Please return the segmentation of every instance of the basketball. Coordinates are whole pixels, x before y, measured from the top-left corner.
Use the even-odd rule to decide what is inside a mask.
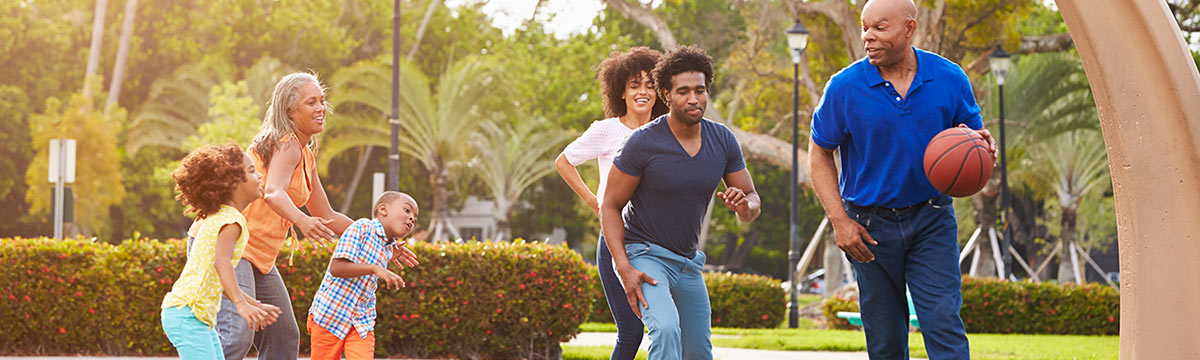
[[[982,189],[990,178],[993,170],[994,160],[989,151],[989,144],[976,132],[967,128],[953,127],[942,131],[928,143],[924,156],[924,171],[933,187],[945,194],[955,197],[964,197],[972,195]]]

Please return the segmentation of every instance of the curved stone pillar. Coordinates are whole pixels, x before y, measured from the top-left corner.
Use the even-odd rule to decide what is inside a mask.
[[[1120,357],[1124,359],[1200,359],[1200,251],[1200,76],[1172,15],[1163,0],[1056,0],[1081,56],[1095,99],[1107,148],[1114,187],[1120,250],[1121,296]]]

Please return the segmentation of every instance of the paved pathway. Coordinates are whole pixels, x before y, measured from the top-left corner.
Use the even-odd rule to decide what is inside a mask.
[[[738,360],[742,359],[759,360],[866,360],[869,356],[864,352],[830,352],[808,351],[782,351],[760,350],[714,347],[713,352],[715,360]],[[585,332],[580,334],[574,339],[563,345],[586,346],[612,346],[616,339],[616,333]],[[117,360],[165,360],[180,359],[176,357],[88,357],[0,357],[0,360],[77,360],[94,359]],[[651,341],[644,337],[641,348],[646,349]],[[714,334],[713,338],[728,337],[731,335]],[[247,360],[255,359],[248,356]],[[308,358],[301,358],[301,360],[308,360]]]
[[[810,351],[781,351],[745,349],[714,347],[713,352],[714,360],[735,360],[740,359],[765,360],[868,360],[868,355],[864,352],[832,352]],[[585,332],[580,334],[574,339],[563,345],[588,346],[612,346],[616,341],[616,333]],[[644,337],[640,348],[647,349],[650,342],[648,338]],[[732,337],[728,335],[713,334],[713,338]]]

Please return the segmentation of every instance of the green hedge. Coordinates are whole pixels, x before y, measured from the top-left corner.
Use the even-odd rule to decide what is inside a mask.
[[[712,325],[719,327],[748,328],[775,328],[782,322],[786,307],[785,294],[779,281],[764,276],[722,273],[705,273],[704,278],[708,290],[712,312]],[[598,271],[593,268],[590,278],[595,281],[591,315],[588,321],[608,323],[612,323],[613,319],[599,279]],[[626,301],[623,297],[620,301]]]
[[[508,243],[416,244],[412,247],[422,262],[418,267],[398,272],[409,282],[409,287],[397,290],[378,289],[377,356],[452,356],[466,358],[512,358],[555,349],[559,343],[574,336],[590,310],[593,287],[588,264],[568,248],[520,242]],[[106,354],[111,355],[165,355],[173,352],[159,325],[159,304],[185,263],[183,241],[167,241],[131,240],[116,246],[77,239],[60,241],[41,239],[0,239],[0,262],[7,271],[0,272],[0,281],[10,285],[1,291],[0,332],[6,339],[0,343],[0,355]],[[286,249],[278,264],[293,299],[293,307],[301,327],[302,352],[307,353],[307,332],[303,325],[314,290],[318,287],[329,260],[328,250],[315,250],[305,242],[290,259]]]
[[[1079,335],[1115,335],[1119,333],[1119,294],[1117,290],[1101,284],[1061,285],[1028,281],[1012,282],[990,279],[964,277],[962,282],[963,304],[960,312],[968,333],[1072,334]],[[822,307],[826,319],[832,328],[847,328],[846,320],[835,318],[836,311],[858,311],[857,299],[830,298]]]

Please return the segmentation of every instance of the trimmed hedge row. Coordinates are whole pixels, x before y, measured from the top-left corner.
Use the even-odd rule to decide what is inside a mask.
[[[1119,291],[1101,284],[1061,285],[1028,281],[1012,282],[990,279],[964,277],[962,281],[963,305],[959,312],[969,333],[1073,334],[1078,335],[1115,335],[1119,333]],[[837,311],[858,311],[858,299],[830,298],[822,307],[826,319],[831,328],[848,328],[847,320],[836,318]]]
[[[454,356],[462,358],[513,358],[554,351],[560,342],[573,337],[589,312],[594,291],[590,268],[577,254],[564,247],[518,242],[511,243],[413,244],[422,265],[397,272],[408,281],[409,287],[397,290],[378,289],[377,356]],[[60,241],[41,239],[0,239],[0,262],[7,271],[0,272],[0,283],[10,284],[0,291],[0,313],[1,355],[63,354],[161,355],[173,352],[159,325],[159,304],[184,265],[184,242],[177,240],[166,241],[131,240],[116,246],[77,239]],[[301,328],[301,353],[309,351],[304,323],[314,290],[318,287],[329,260],[329,249],[314,249],[303,241],[289,260],[287,249],[277,263],[291,294],[295,313]]]
[[[724,273],[705,273],[704,277],[709,295],[712,314],[712,325],[719,327],[748,328],[775,328],[782,322],[786,307],[786,297],[780,281],[765,276]],[[612,323],[613,319],[602,287],[599,281],[598,271],[593,268],[591,278],[594,282],[595,293],[592,302],[592,311],[588,321],[608,323]],[[622,302],[627,301],[621,297]]]

